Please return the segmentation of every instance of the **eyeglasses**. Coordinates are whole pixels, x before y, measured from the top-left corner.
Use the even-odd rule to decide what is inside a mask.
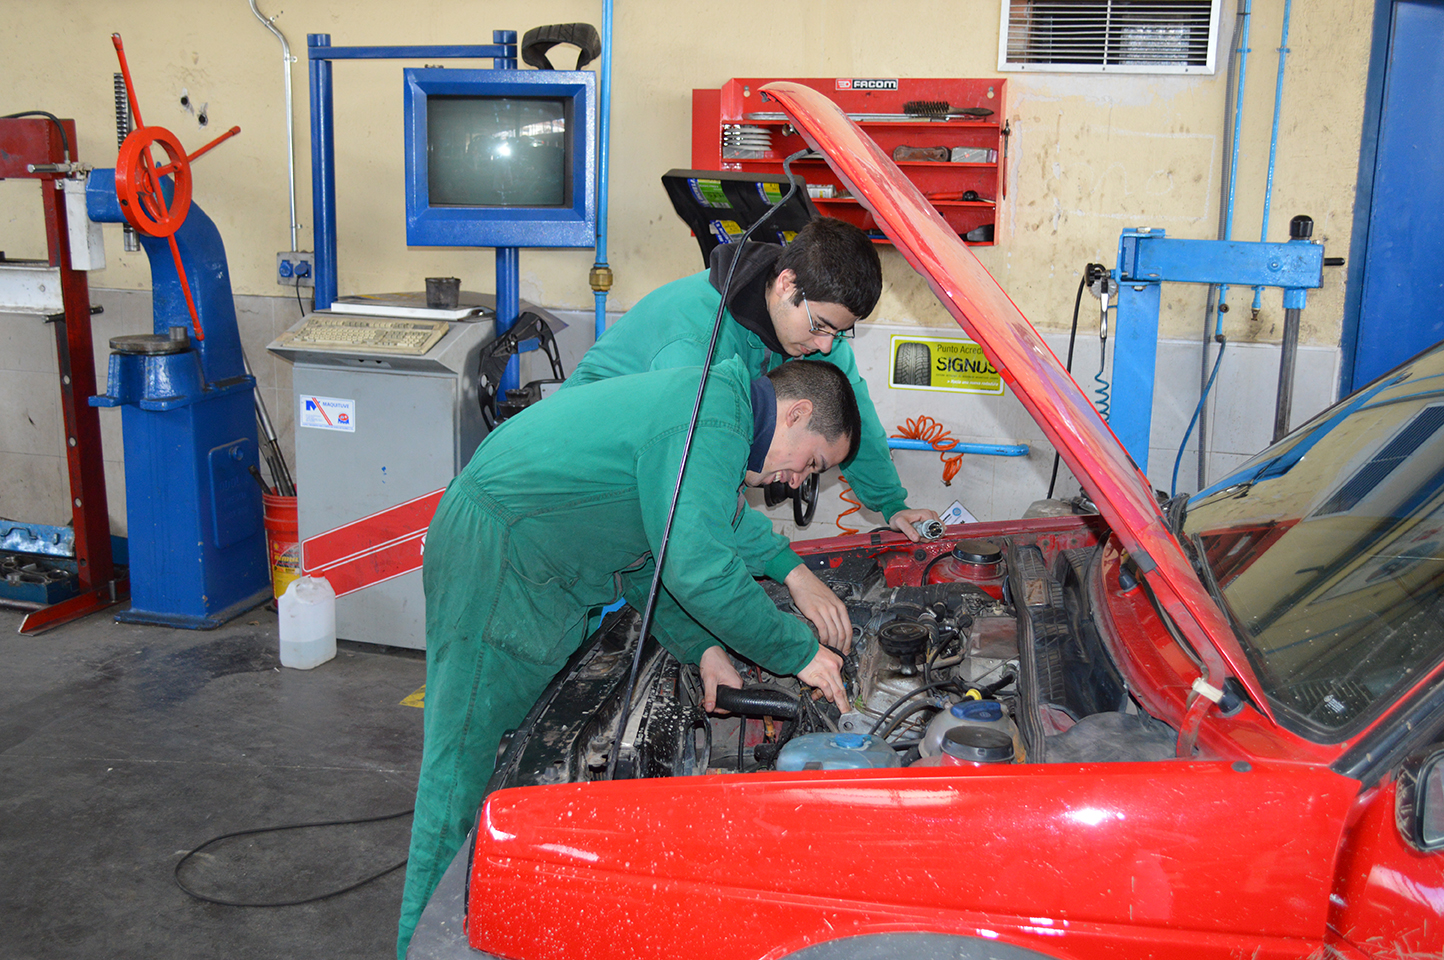
[[[832,326],[824,320],[820,321],[815,320],[810,310],[808,300],[804,295],[803,302],[809,321],[810,332],[817,334],[830,334],[834,340],[845,339],[851,339],[855,337],[855,328],[839,329]]]

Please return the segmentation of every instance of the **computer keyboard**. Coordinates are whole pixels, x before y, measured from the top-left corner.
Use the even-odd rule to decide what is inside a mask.
[[[449,325],[446,321],[347,317],[313,314],[299,327],[282,335],[276,344],[296,348],[340,352],[385,353],[394,355],[423,356],[446,335]]]

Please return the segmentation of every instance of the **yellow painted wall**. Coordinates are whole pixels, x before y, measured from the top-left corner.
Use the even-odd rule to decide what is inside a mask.
[[[783,0],[714,3],[616,0],[610,258],[616,277],[612,307],[623,310],[651,289],[697,267],[697,252],[660,190],[658,175],[690,161],[690,91],[738,76],[996,76],[998,3]],[[224,235],[237,294],[277,294],[273,255],[289,246],[280,46],[241,0],[135,0],[124,2],[2,0],[3,113],[38,108],[78,120],[81,158],[109,166],[115,153],[110,32],[123,32],[145,120],[172,128],[191,149],[235,124],[244,132],[196,164],[196,197]],[[1113,265],[1119,230],[1136,225],[1160,226],[1179,237],[1214,237],[1224,150],[1225,45],[1217,76],[1191,77],[1008,74],[1011,140],[1006,200],[996,246],[977,253],[1038,327],[1066,328],[1078,276],[1089,259]],[[1347,255],[1372,10],[1366,0],[1322,0],[1294,5],[1269,240],[1286,239],[1289,216],[1307,212],[1331,255]],[[342,293],[416,287],[425,275],[457,274],[472,288],[491,289],[493,266],[489,251],[408,250],[404,243],[400,63],[336,64],[340,278]],[[490,42],[491,30],[579,20],[600,24],[600,3],[430,0],[399,3],[260,0],[293,44],[301,246],[312,247],[305,34],[329,31],[335,45]],[[1234,237],[1258,240],[1283,0],[1255,1]],[[590,308],[590,251],[525,251],[522,257],[522,297],[555,307]],[[950,324],[926,287],[893,252],[884,255],[889,287],[874,317],[900,323]],[[0,183],[0,247],[13,256],[40,249],[32,184]],[[1304,342],[1337,345],[1342,324],[1343,270],[1332,269],[1304,315]],[[150,285],[144,254],[121,252],[118,226],[106,226],[109,269],[91,276],[92,286],[137,289]],[[1234,339],[1276,340],[1283,316],[1278,293],[1272,293],[1258,321],[1250,320],[1246,295],[1236,294],[1226,329]],[[1163,336],[1196,337],[1202,321],[1202,293],[1183,289],[1165,297]],[[1225,40],[1232,34],[1234,6],[1224,3]],[[201,129],[193,111],[204,103],[210,124]]]

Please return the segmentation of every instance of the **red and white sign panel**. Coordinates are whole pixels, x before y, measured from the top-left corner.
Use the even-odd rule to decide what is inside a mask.
[[[325,576],[338,598],[421,568],[426,531],[445,490],[438,490],[328,531],[304,541],[302,547],[304,571],[308,576]]]

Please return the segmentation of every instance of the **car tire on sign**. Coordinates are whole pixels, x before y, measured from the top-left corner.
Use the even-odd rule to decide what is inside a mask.
[[[926,344],[912,343],[904,343],[899,345],[896,353],[893,379],[896,384],[906,385],[931,386],[931,356],[930,349]]]

